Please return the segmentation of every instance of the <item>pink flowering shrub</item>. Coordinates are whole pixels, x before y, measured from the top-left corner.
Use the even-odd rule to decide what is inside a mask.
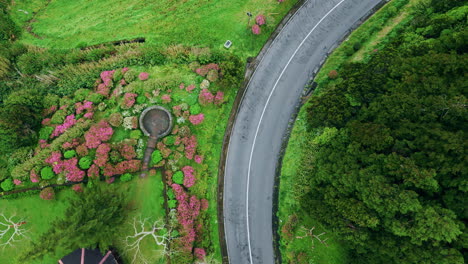
[[[165,94],[161,96],[162,102],[165,103],[170,103],[171,101],[171,96],[167,94]]]
[[[145,72],[141,72],[138,77],[141,81],[145,81],[146,80],[149,78],[149,74]]]
[[[92,107],[93,103],[85,100],[83,103],[79,102],[75,103],[76,114],[80,114],[84,112],[86,110],[92,110]]]
[[[170,186],[173,188],[176,198],[178,202],[177,213],[177,218],[183,229],[182,236],[180,240],[184,249],[188,251],[192,251],[194,241],[196,240],[196,232],[194,227],[196,219],[200,212],[200,200],[195,196],[190,197],[184,190],[182,186],[174,183]]]
[[[215,105],[219,105],[223,103],[224,99],[224,93],[222,91],[218,91],[216,94],[216,96],[214,98],[214,103]]]
[[[79,193],[82,192],[83,192],[83,188],[82,184],[75,184],[74,186],[73,184],[72,190],[74,190],[74,191]]]
[[[210,70],[212,70],[219,71],[220,69],[219,65],[218,65],[214,63],[209,63],[211,64],[208,64],[196,69],[195,72],[200,75],[204,77],[207,75]]]
[[[205,258],[206,254],[205,250],[202,248],[196,248],[195,247],[194,252],[195,257],[199,259],[199,260],[203,260]]]
[[[195,155],[194,160],[196,163],[201,164],[203,161],[203,156],[199,155]]]
[[[124,98],[121,105],[123,109],[129,109],[134,105],[135,101],[135,99],[138,95],[134,93],[125,93]]]
[[[41,124],[44,125],[44,126],[52,124],[51,123],[51,119],[50,118],[46,118],[42,120]]]
[[[185,84],[183,83],[182,82],[179,86],[179,90],[180,88],[181,90],[185,88]]]
[[[208,200],[204,199],[201,199],[201,209],[204,211],[208,209],[209,205],[209,204]]]
[[[99,167],[97,165],[93,164],[88,170],[87,175],[90,178],[97,179],[99,176]]]
[[[131,145],[126,144],[122,144],[120,147],[119,151],[122,157],[127,160],[131,160],[136,157],[136,153],[134,149]]]
[[[195,85],[194,84],[190,84],[192,85],[187,86],[186,91],[190,92],[195,89]]]
[[[199,103],[202,105],[207,105],[214,102],[214,97],[212,93],[207,89],[204,89],[200,92],[199,97]]]
[[[41,148],[43,149],[49,146],[49,144],[47,144],[47,141],[42,139],[40,139],[39,142],[40,149]]]
[[[74,158],[66,160],[62,162],[62,167],[65,172],[67,172],[66,177],[68,181],[78,182],[83,180],[84,176],[85,176],[85,172],[79,169],[77,165],[78,164],[78,160],[75,156]]]
[[[45,162],[51,165],[52,165],[53,171],[57,174],[62,172],[62,166],[61,162],[62,154],[60,151],[54,151],[56,152],[52,152],[50,156],[45,160]]]
[[[127,72],[129,69],[128,67],[125,67],[121,69],[121,73],[123,74]]]
[[[115,70],[111,70],[113,71],[103,71],[100,75],[101,78],[105,86],[111,86],[112,84],[112,80]]]
[[[40,179],[35,170],[34,169],[30,171],[30,181],[34,183],[40,182],[39,181]]]
[[[23,182],[22,181],[18,179],[14,179],[13,182],[15,185],[19,185]]]
[[[256,23],[256,24],[260,26],[265,24],[265,16],[260,14],[261,15],[257,15],[255,19]]]
[[[55,196],[55,193],[53,188],[51,187],[45,187],[40,193],[40,198],[44,200],[53,200]]]
[[[109,152],[111,149],[109,145],[109,144],[104,143],[99,145],[96,151],[96,157],[94,161],[95,164],[101,167],[103,167],[106,163],[108,160],[109,156]]]
[[[186,166],[181,169],[184,174],[184,186],[188,188],[192,187],[195,183],[195,178],[194,171],[193,167],[189,166]]]
[[[62,125],[58,125],[53,132],[51,136],[52,137],[56,137],[64,133],[64,132],[75,124],[76,124],[77,120],[76,120],[74,115],[73,114],[66,117],[64,122]]]
[[[255,35],[259,35],[261,32],[260,26],[256,24],[255,23],[252,27],[252,29],[251,29],[253,34]]]
[[[113,130],[107,122],[107,121],[103,120],[102,121],[95,125],[91,127],[89,131],[85,134],[86,146],[91,149],[96,148],[103,142],[107,141],[111,138],[113,134]]]
[[[204,118],[204,115],[201,113],[197,115],[192,115],[189,117],[189,121],[194,125],[197,125],[203,122]]]
[[[93,112],[89,112],[85,114],[84,113],[84,117],[88,119],[92,119],[94,115],[94,113]]]

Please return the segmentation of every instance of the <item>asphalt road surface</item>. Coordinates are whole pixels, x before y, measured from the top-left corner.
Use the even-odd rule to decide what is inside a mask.
[[[233,128],[228,148],[225,170],[224,193],[224,210],[225,232],[230,264],[243,264],[258,263],[270,264],[274,263],[272,208],[275,172],[282,143],[288,124],[305,86],[311,77],[314,70],[318,68],[327,55],[356,23],[378,5],[381,0],[308,0],[295,14],[270,46],[251,79],[241,103]]]

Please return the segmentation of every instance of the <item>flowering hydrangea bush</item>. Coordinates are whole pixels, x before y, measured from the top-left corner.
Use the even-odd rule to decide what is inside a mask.
[[[74,115],[73,114],[66,117],[64,122],[62,125],[58,125],[53,132],[51,136],[52,137],[56,137],[64,133],[64,132],[75,124],[76,124],[77,120],[76,120]]]
[[[189,166],[186,166],[182,168],[182,171],[184,175],[184,183],[183,181],[184,186],[188,188],[192,187],[195,183],[195,178],[194,171],[193,167]]]
[[[197,125],[203,122],[204,118],[204,115],[201,113],[197,115],[192,115],[189,117],[189,121],[194,125]]]
[[[91,149],[97,148],[101,143],[107,141],[111,138],[113,134],[113,130],[110,126],[107,121],[103,120],[102,121],[95,125],[91,127],[91,129],[85,134],[86,146]]]
[[[135,93],[125,93],[123,102],[121,107],[124,109],[129,109],[135,104],[136,98],[138,95]]]
[[[141,72],[138,77],[141,81],[145,81],[146,80],[149,78],[149,74],[145,72]]]
[[[251,29],[253,34],[256,35],[257,35],[261,34],[261,30],[259,25],[255,24],[251,27],[253,28]]]
[[[199,103],[202,105],[207,105],[214,102],[214,96],[208,89],[204,89],[200,92],[199,97]]]
[[[255,19],[256,23],[256,24],[260,26],[265,24],[265,16],[260,14],[261,15],[257,15]]]
[[[55,193],[53,188],[51,187],[45,187],[40,193],[40,198],[44,200],[53,200],[55,197]]]

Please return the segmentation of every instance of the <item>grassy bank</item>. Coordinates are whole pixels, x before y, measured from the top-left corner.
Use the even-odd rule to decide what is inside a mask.
[[[222,47],[225,41],[230,39],[233,43],[232,50],[239,55],[246,56],[254,56],[259,50],[281,19],[297,0],[288,0],[280,4],[277,0],[251,0],[247,1],[239,0],[200,1],[196,0],[180,1],[161,0],[161,1],[124,0],[112,1],[88,1],[84,0],[72,1],[63,0],[53,1],[45,1],[31,0],[29,1],[16,1],[11,7],[11,13],[14,21],[29,31],[24,31],[21,42],[43,47],[66,48],[87,45],[92,45],[117,40],[145,37],[149,43],[199,45],[214,47]],[[252,27],[256,15],[261,14],[266,16],[266,26],[262,26],[262,34],[254,37],[248,24],[249,19],[245,12],[251,12],[254,17],[249,21]]]
[[[303,211],[298,202],[295,185],[307,184],[301,181],[303,178],[300,164],[303,156],[308,155],[312,150],[303,146],[310,146],[309,142],[314,140],[314,136],[307,132],[305,117],[306,109],[302,107],[295,122],[289,141],[283,161],[280,182],[279,201],[280,205],[278,215],[280,222],[280,247],[284,263],[347,263],[347,248],[345,244],[341,243],[339,238],[334,235],[332,230],[325,229],[323,225]],[[339,76],[340,67],[347,62],[366,60],[374,51],[382,48],[411,18],[409,12],[416,0],[394,0],[387,4],[352,33],[329,57],[315,78],[318,85],[315,94],[319,93],[321,88],[330,84],[341,82],[340,78],[332,80],[328,76],[331,70],[336,70]],[[318,235],[325,233],[317,238],[309,236],[301,239],[306,233],[306,229],[314,228],[313,234]],[[319,242],[326,239],[325,243]]]

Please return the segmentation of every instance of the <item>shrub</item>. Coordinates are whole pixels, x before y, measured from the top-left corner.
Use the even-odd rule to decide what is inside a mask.
[[[92,164],[93,160],[91,157],[87,156],[85,156],[80,159],[78,164],[81,169],[89,169]]]
[[[169,146],[174,145],[175,141],[175,136],[167,136],[165,139],[165,144]]]
[[[140,139],[142,136],[142,132],[139,130],[134,130],[130,132],[130,138],[135,139]]]
[[[9,191],[13,189],[15,185],[14,184],[11,178],[8,178],[5,180],[0,184],[1,188],[5,191]]]
[[[183,184],[184,179],[184,175],[183,175],[182,171],[177,171],[172,177],[173,182],[179,184],[179,185]]]
[[[176,208],[177,204],[177,201],[172,199],[170,200],[168,200],[168,207],[171,209]]]
[[[255,24],[251,27],[253,28],[251,29],[253,34],[256,35],[257,35],[261,34],[261,30],[259,26],[260,25]]]
[[[124,77],[127,82],[132,82],[136,80],[138,75],[137,71],[133,70],[134,69],[130,69],[124,73]]]
[[[260,14],[261,15],[257,15],[255,19],[256,23],[256,24],[260,26],[265,24],[265,16]]]
[[[149,74],[145,72],[141,72],[138,76],[138,78],[142,81],[144,81],[148,79],[149,78]]]
[[[76,156],[76,151],[74,150],[69,150],[64,153],[64,157],[67,159],[69,159],[75,156]]]
[[[175,194],[173,190],[171,189],[170,188],[167,192],[167,196],[170,200],[175,199]]]
[[[328,73],[328,77],[333,80],[338,78],[338,72],[336,70],[332,70]]]
[[[55,197],[55,193],[53,188],[51,187],[45,187],[40,193],[40,198],[44,200],[53,200]]]
[[[55,128],[51,127],[46,126],[46,127],[41,128],[39,132],[39,139],[48,140],[54,129]]]
[[[129,173],[127,173],[123,174],[120,178],[121,182],[126,182],[130,181],[133,177],[133,175]]]
[[[160,151],[158,150],[156,150],[152,153],[151,158],[152,164],[157,164],[162,160],[162,156]]]
[[[201,106],[199,104],[195,104],[191,106],[190,107],[190,114],[193,115],[199,115],[197,114],[201,113]]]
[[[136,102],[139,104],[143,104],[147,102],[147,100],[146,96],[142,95],[141,95],[136,98]]]
[[[104,96],[100,94],[96,93],[89,93],[87,97],[86,98],[87,101],[90,101],[94,103],[94,104],[98,104],[99,103],[103,100]]]
[[[113,126],[114,127],[118,127],[122,124],[123,120],[123,118],[121,114],[119,113],[114,113],[109,116],[109,124]]]
[[[55,175],[52,169],[52,167],[48,166],[46,167],[44,167],[41,171],[41,178],[45,180],[52,179],[54,176]]]
[[[52,124],[62,124],[64,121],[67,114],[66,111],[62,110],[58,110],[52,117],[50,121],[51,121]]]
[[[360,42],[356,42],[353,46],[354,51],[358,51],[361,47],[362,46]]]
[[[76,101],[80,101],[80,102],[85,100],[90,93],[91,91],[88,89],[81,88],[76,91],[75,90],[74,97]]]

